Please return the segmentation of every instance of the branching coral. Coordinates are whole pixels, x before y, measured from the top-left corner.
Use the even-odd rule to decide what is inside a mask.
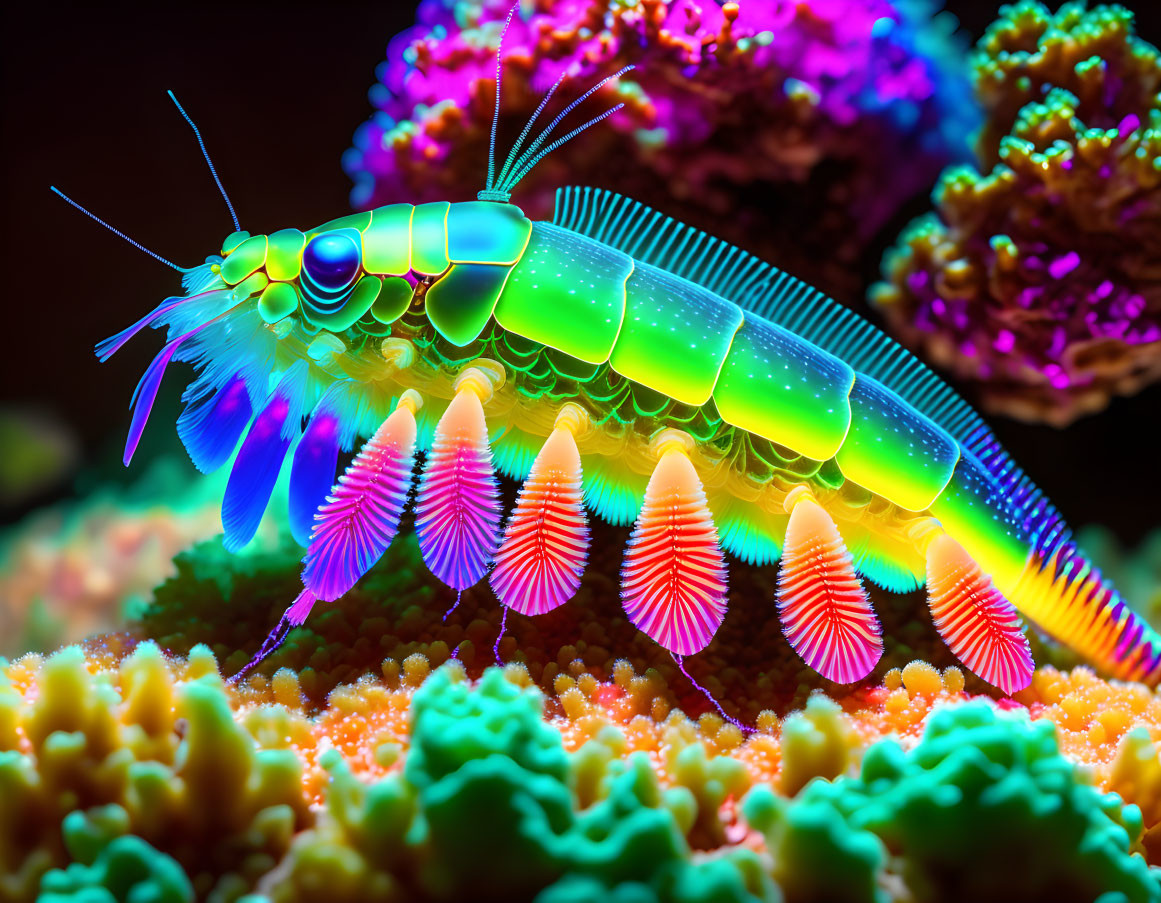
[[[473,684],[457,662],[428,674],[414,658],[404,670],[422,685],[391,692],[382,678],[336,689],[322,710],[306,709],[290,672],[231,691],[203,647],[187,660],[166,660],[147,643],[125,658],[114,649],[66,650],[45,661],[29,656],[0,670],[0,893],[7,899],[159,900],[233,900],[252,892],[272,901],[377,900],[493,898],[558,902],[583,900],[730,901],[833,899],[957,899],[993,893],[988,877],[1019,871],[1026,895],[1120,892],[1130,901],[1161,899],[1161,888],[1132,850],[1142,829],[1139,811],[1097,791],[1058,753],[1050,722],[1002,715],[983,702],[940,710],[908,753],[896,741],[876,742],[856,712],[813,701],[801,727],[766,717],[761,731],[745,739],[711,715],[696,724],[670,711],[649,748],[642,716],[617,711],[612,685],[581,677],[563,691],[585,694],[591,735],[571,738],[559,695],[548,707],[521,667],[488,670]],[[1117,762],[1112,782],[1147,809],[1143,849],[1153,855],[1158,779],[1145,735],[1133,734]],[[792,758],[809,730],[829,736],[847,752],[805,784],[793,798],[776,793],[779,781],[755,764]],[[925,668],[907,671],[916,698],[955,698],[953,674],[931,683]],[[399,725],[390,740],[373,728],[375,710]],[[630,687],[636,678],[618,666],[618,680]]]
[[[157,894],[175,894],[185,885],[175,881],[170,858],[177,861],[198,896],[227,899],[243,892],[282,857],[292,834],[312,821],[301,780],[302,764],[291,749],[257,749],[249,733],[236,721],[213,660],[202,648],[182,668],[184,679],[178,685],[156,647],[146,643],[114,669],[93,674],[79,648],[69,647],[42,663],[28,657],[4,669],[0,687],[0,896],[14,900],[31,899],[42,875],[52,867],[67,869],[45,879],[44,890],[63,893],[105,877],[124,889],[138,882],[152,883]]]
[[[751,824],[765,833],[789,900],[828,899],[886,900],[887,872],[904,883],[910,900],[975,900],[994,896],[998,879],[1007,898],[1088,901],[1113,890],[1129,900],[1157,900],[1161,890],[1142,858],[1131,854],[1141,830],[1140,811],[1075,780],[1073,766],[1058,753],[1051,724],[1007,718],[978,702],[934,713],[919,745],[909,752],[889,740],[869,748],[859,775],[811,783],[791,805],[778,801],[766,787],[753,791],[742,807]],[[801,862],[839,864],[834,870],[798,868]]]
[[[925,0],[818,0],[791,4],[711,3],[665,0],[624,3],[535,1],[521,4],[507,35],[504,51],[501,146],[515,137],[553,81],[567,73],[560,105],[627,64],[637,65],[605,103],[625,102],[625,111],[543,161],[521,185],[517,200],[532,217],[548,217],[555,187],[590,183],[619,191],[739,244],[840,295],[854,290],[855,260],[901,203],[930,184],[941,166],[966,154],[965,137],[976,123],[954,21]],[[465,200],[482,188],[494,102],[495,50],[510,0],[428,0],[420,4],[417,25],[392,39],[370,96],[378,111],[358,132],[344,165],[357,183],[351,198],[360,209],[393,201]]]
[[[1038,0],[1026,0],[1006,8],[978,45],[973,61],[976,90],[987,117],[977,148],[981,169],[959,166],[945,171],[933,195],[936,211],[911,223],[882,263],[885,281],[872,288],[872,298],[894,331],[938,365],[976,384],[985,407],[1020,418],[1060,425],[1103,408],[1114,394],[1130,394],[1161,376],[1161,235],[1156,226],[1161,203],[1161,54],[1134,34],[1132,14],[1120,7],[1068,3],[1053,16]]]

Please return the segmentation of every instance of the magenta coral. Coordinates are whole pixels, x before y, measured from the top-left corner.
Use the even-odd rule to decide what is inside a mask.
[[[963,156],[974,119],[950,16],[932,17],[927,4],[881,0],[815,0],[809,3],[694,3],[689,0],[651,0],[633,4],[539,2],[522,4],[505,38],[501,146],[513,138],[555,79],[567,73],[560,104],[628,63],[638,67],[617,88],[626,108],[590,135],[547,159],[523,182],[517,200],[532,217],[547,215],[556,186],[591,183],[626,193],[782,264],[794,260],[796,273],[835,291],[853,288],[852,263],[900,203],[930,183],[942,164]],[[351,198],[360,209],[403,199],[412,202],[470,197],[483,186],[489,129],[494,101],[495,53],[509,0],[457,3],[428,0],[420,5],[417,25],[392,39],[370,98],[379,111],[358,131],[344,164],[357,183]]]

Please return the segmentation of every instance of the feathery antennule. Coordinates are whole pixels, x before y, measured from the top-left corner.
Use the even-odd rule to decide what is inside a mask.
[[[570,112],[607,84],[634,69],[634,65],[630,64],[603,79],[572,102],[559,114],[552,121],[520,156],[512,167],[513,171],[499,187],[503,191],[510,191],[543,157],[581,132],[621,109],[624,105],[620,104],[573,130],[563,137],[554,141],[542,151],[537,153],[542,144],[549,138],[556,127]]]
[[[215,167],[209,155],[200,131],[192,119],[177,100],[172,90],[168,90],[167,94],[173,101],[182,116],[193,130],[197,141],[217,187],[228,208],[235,230],[241,231],[240,223],[233,206],[218,175]]]
[[[75,208],[109,231],[121,238],[133,246],[162,263],[182,273],[189,272],[189,268],[182,268],[145,247],[109,224],[66,195],[54,186],[49,186],[51,191]]]
[[[495,105],[491,128],[489,146],[488,168],[485,191],[492,191],[494,182],[495,168],[495,150],[496,138],[501,102],[502,56],[503,42],[514,14],[519,4],[515,2],[507,14],[498,45],[496,56]]]
[[[510,179],[504,186],[504,190],[511,190],[546,156],[556,149],[592,126],[597,124],[616,113],[624,107],[624,103],[619,103],[614,107],[591,119],[554,141],[538,153],[514,175]]]
[[[499,174],[499,179],[501,183],[505,180],[522,148],[523,144],[536,121],[567,76],[566,72],[560,75],[556,81],[542,99],[511,149]]]

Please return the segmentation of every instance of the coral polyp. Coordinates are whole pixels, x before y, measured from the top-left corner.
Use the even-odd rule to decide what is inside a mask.
[[[1156,221],[1161,195],[1161,54],[1134,34],[1132,14],[1120,7],[1067,4],[1055,15],[1033,0],[1014,5],[982,38],[973,59],[976,89],[988,120],[978,140],[979,169],[968,165],[945,171],[933,196],[936,212],[912,222],[883,261],[884,281],[870,295],[896,333],[942,368],[975,386],[986,408],[1022,419],[1061,425],[1104,408],[1114,395],[1131,394],[1161,377],[1161,287],[1153,263],[1161,253]]]

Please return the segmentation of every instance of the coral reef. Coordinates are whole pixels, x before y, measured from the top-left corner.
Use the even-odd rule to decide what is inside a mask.
[[[855,294],[859,259],[871,238],[904,201],[929,186],[943,164],[967,157],[966,137],[977,123],[955,20],[926,0],[820,0],[788,4],[693,3],[686,0],[646,0],[640,3],[564,3],[541,0],[520,5],[503,46],[501,148],[508,146],[557,77],[567,74],[560,105],[629,63],[638,67],[620,80],[615,99],[626,104],[622,112],[543,161],[521,185],[516,201],[535,219],[551,215],[553,190],[568,184],[592,184],[619,191],[752,251],[839,297]],[[369,96],[378,111],[358,131],[343,164],[356,182],[351,199],[360,210],[392,201],[468,200],[483,186],[494,100],[495,52],[509,0],[425,0],[418,9],[418,24],[393,38]]]
[[[1132,14],[1121,7],[1066,3],[1055,15],[1036,0],[1024,0],[1004,10],[980,41],[973,58],[975,90],[987,118],[977,142],[978,167],[956,166],[944,172],[933,195],[936,210],[910,224],[883,260],[883,279],[870,294],[893,331],[939,366],[974,384],[985,408],[1021,419],[1060,425],[1102,409],[1115,394],[1131,394],[1161,376],[1161,235],[1155,226],[1161,203],[1161,54],[1134,34]]]
[[[676,710],[655,718],[619,706],[621,686],[638,680],[626,662],[608,684],[584,673],[544,698],[520,665],[488,669],[473,683],[457,662],[431,673],[417,655],[404,662],[402,681],[368,677],[334,691],[321,709],[305,704],[291,671],[227,687],[205,646],[185,658],[165,658],[151,642],[130,648],[117,637],[43,658],[30,655],[0,668],[0,891],[5,899],[193,900],[235,900],[253,892],[273,901],[479,898],[567,901],[596,898],[671,901],[979,899],[1018,872],[1019,890],[1031,898],[1090,899],[1111,891],[1132,902],[1161,900],[1161,886],[1145,862],[1157,862],[1158,772],[1145,726],[1125,736],[1111,771],[1075,766],[1057,747],[1049,711],[1005,712],[983,698],[960,706],[962,678],[917,664],[896,675],[898,692],[941,709],[887,741],[859,715],[820,695],[782,722],[770,713],[749,737],[712,715],[693,722]],[[866,707],[889,717],[886,693]]]

